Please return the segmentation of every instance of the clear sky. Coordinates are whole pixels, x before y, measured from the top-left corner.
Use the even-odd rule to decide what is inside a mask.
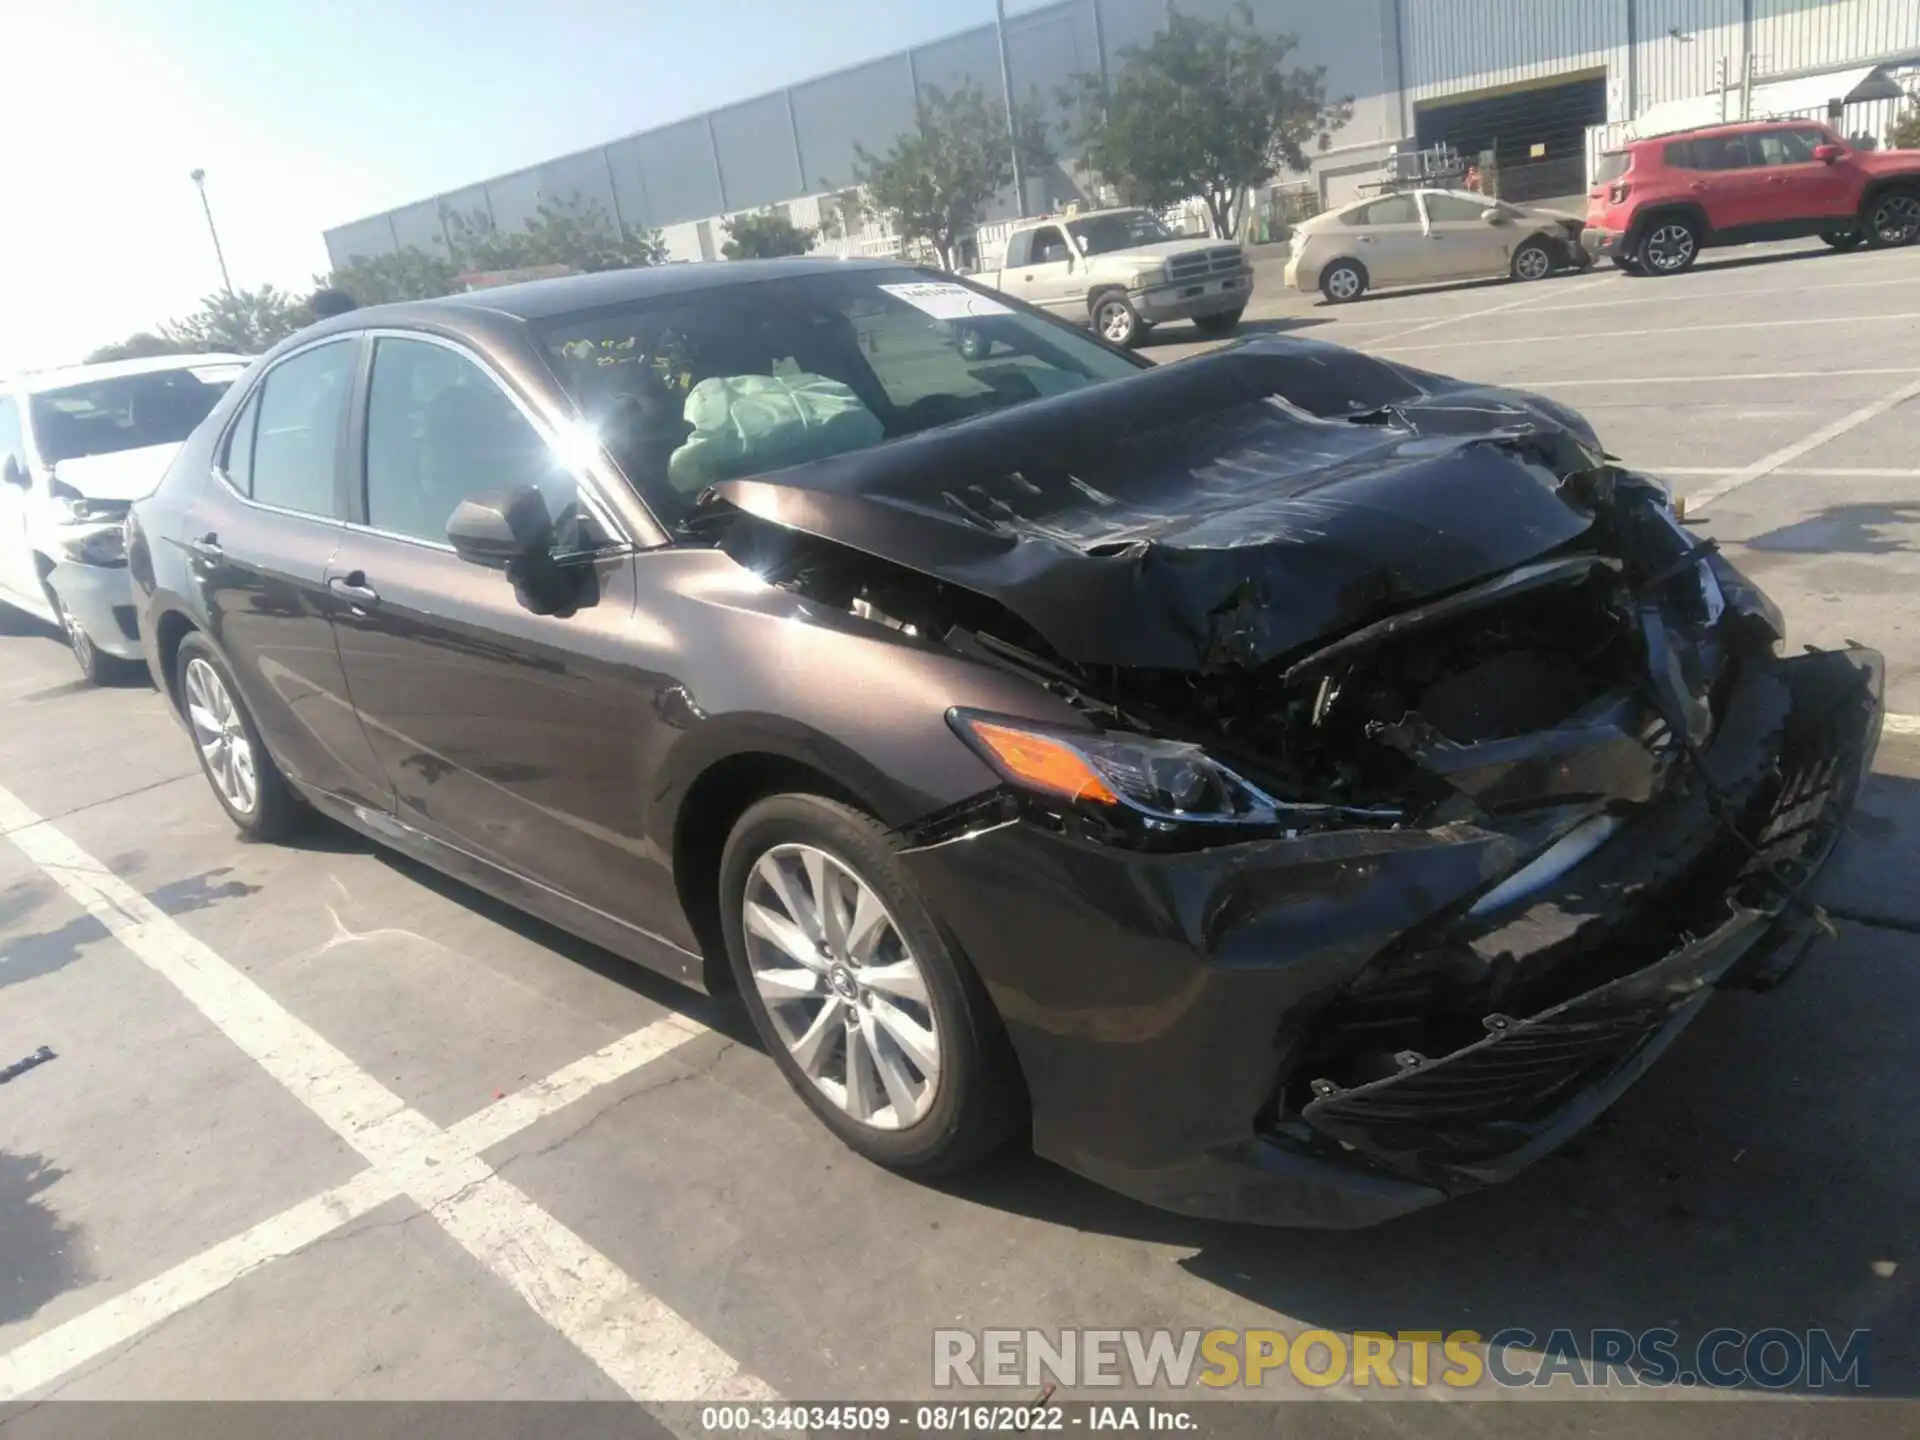
[[[323,228],[992,19],[993,0],[69,0],[0,0],[7,142],[0,158],[0,371],[76,360],[88,350],[187,311],[220,280],[189,171],[202,167],[234,285],[306,288],[326,264]]]

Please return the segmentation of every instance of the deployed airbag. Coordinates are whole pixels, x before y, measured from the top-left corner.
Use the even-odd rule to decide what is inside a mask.
[[[691,388],[684,406],[684,418],[692,428],[692,435],[670,455],[668,480],[680,493],[693,494],[720,480],[783,468],[875,445],[884,437],[881,423],[848,385],[813,373],[787,376],[744,375],[706,378]]]

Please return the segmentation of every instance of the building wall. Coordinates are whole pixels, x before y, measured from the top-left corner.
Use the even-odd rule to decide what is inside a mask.
[[[1920,52],[1920,0],[1250,0],[1258,26],[1299,36],[1298,63],[1326,66],[1330,92],[1353,97],[1353,118],[1312,166],[1322,195],[1336,202],[1376,173],[1389,148],[1414,133],[1414,107],[1448,97],[1532,83],[1560,74],[1604,68],[1608,77],[1608,119],[1624,122],[1651,105],[1712,90],[1723,62],[1734,85],[1749,54],[1759,72],[1777,74]],[[325,237],[335,263],[409,244],[445,252],[445,212],[487,213],[500,228],[517,228],[539,204],[580,195],[631,229],[660,229],[676,259],[710,255],[725,215],[822,194],[850,185],[857,144],[879,152],[912,123],[917,94],[974,83],[997,97],[1001,83],[995,29],[987,24],[872,61],[332,229]],[[1209,19],[1226,13],[1238,0],[1058,0],[1007,16],[1009,70],[1017,102],[1037,100],[1052,113],[1055,93],[1076,75],[1118,71],[1127,48],[1150,41],[1172,8]],[[1009,191],[988,210],[989,223],[1081,194],[1070,167],[1033,177],[1024,208]],[[875,251],[889,242],[869,226],[835,248]]]

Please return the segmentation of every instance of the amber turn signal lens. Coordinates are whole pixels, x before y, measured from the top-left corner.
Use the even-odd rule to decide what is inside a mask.
[[[1104,804],[1119,804],[1118,797],[1089,765],[1067,745],[1043,736],[979,720],[968,720],[965,725],[997,761],[1009,777],[1025,785],[1072,800],[1087,800]]]

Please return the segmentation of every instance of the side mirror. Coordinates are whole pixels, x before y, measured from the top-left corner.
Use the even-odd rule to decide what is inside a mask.
[[[543,494],[532,486],[478,492],[461,501],[448,521],[447,536],[457,555],[468,562],[492,568],[502,568],[549,554],[554,541],[554,525]]]
[[[16,454],[9,453],[0,467],[0,483],[23,489],[30,488],[31,479],[20,459]]]
[[[1834,164],[1846,154],[1844,148],[1835,144],[1827,143],[1816,146],[1813,153],[1816,161],[1829,165]]]

